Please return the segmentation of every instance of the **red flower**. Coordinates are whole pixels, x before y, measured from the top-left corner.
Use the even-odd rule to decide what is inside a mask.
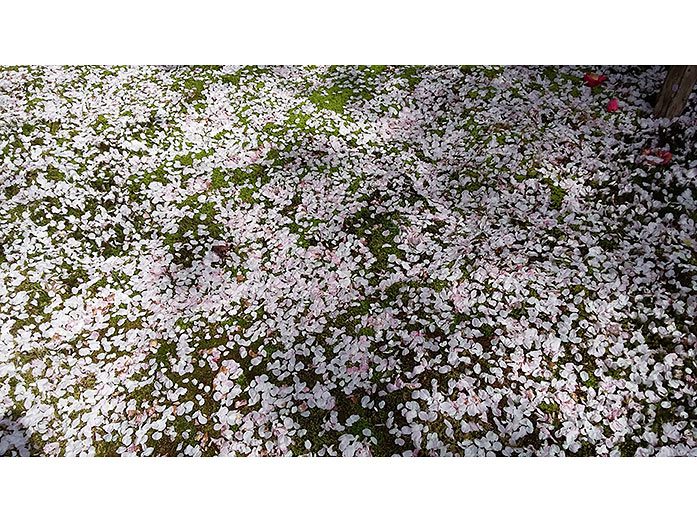
[[[610,112],[616,112],[619,108],[619,102],[617,98],[613,98],[608,102],[607,107],[607,111]]]
[[[672,153],[669,151],[658,151],[658,156],[661,160],[662,165],[666,165],[669,164],[672,159]]]
[[[646,149],[642,151],[647,163],[650,163],[656,165],[667,165],[671,162],[672,158],[672,153],[667,150]]]
[[[586,73],[583,78],[584,83],[589,87],[595,87],[600,85],[607,80],[607,76],[601,74],[601,75],[596,74],[592,73]]]

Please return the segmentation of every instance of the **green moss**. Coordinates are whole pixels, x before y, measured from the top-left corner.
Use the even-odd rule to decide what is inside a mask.
[[[546,413],[552,415],[558,413],[560,410],[559,405],[556,403],[551,401],[549,402],[544,402],[539,405],[540,410],[541,410]]]
[[[260,185],[266,183],[269,178],[267,171],[262,165],[255,164],[241,168],[236,168],[230,175],[230,182],[234,185],[240,186],[241,185]]]
[[[317,245],[318,243],[317,239],[314,234],[314,230],[316,230],[317,226],[321,221],[317,219],[313,219],[307,224],[301,225],[295,222],[290,223],[287,227],[291,233],[298,235],[297,244],[302,247],[306,248]]]
[[[19,193],[21,189],[20,186],[16,185],[11,185],[9,186],[4,188],[4,194],[6,199],[9,199],[15,196]]]
[[[619,446],[619,450],[622,457],[634,457],[640,445],[638,442],[634,441],[631,436],[626,436],[625,438]]]
[[[92,123],[92,127],[97,133],[102,132],[108,128],[109,124],[108,119],[106,115],[98,115],[93,124]]]
[[[186,155],[184,155],[175,157],[175,161],[178,161],[182,166],[189,167],[193,165],[193,156],[190,154]]]
[[[548,80],[552,82],[557,79],[557,71],[556,67],[552,66],[548,66],[543,69],[543,76]]]
[[[160,340],[155,356],[155,360],[158,364],[163,365],[169,365],[171,358],[176,355],[176,344],[173,342],[164,340]]]
[[[185,94],[185,100],[189,103],[205,99],[203,93],[206,87],[206,84],[203,79],[188,78],[184,80],[183,87]]]
[[[394,304],[402,294],[401,291],[402,284],[400,282],[396,282],[386,288],[384,292],[386,300],[386,304]]]
[[[552,209],[560,210],[562,207],[563,201],[566,195],[566,191],[560,187],[550,180],[546,178],[545,182],[548,186],[550,190],[550,200]]]
[[[491,338],[494,334],[495,328],[488,324],[485,324],[481,326],[479,330],[480,330],[485,338]]]
[[[238,86],[240,83],[242,77],[242,73],[238,71],[238,72],[231,74],[226,74],[220,77],[220,82],[228,84]]]
[[[617,249],[619,245],[619,241],[613,237],[609,235],[603,235],[598,241],[598,245],[606,251],[613,251]]]
[[[14,334],[23,327],[40,323],[46,315],[45,310],[52,300],[44,287],[44,282],[32,282],[26,279],[15,289],[15,293],[24,292],[28,293],[29,299],[24,308],[29,315],[28,320],[16,320],[10,332]]]
[[[356,304],[350,307],[344,312],[336,316],[331,322],[331,326],[344,330],[346,332],[354,334],[360,329],[359,325],[361,324],[363,318],[369,313],[372,302],[370,299],[365,299],[360,301]]]
[[[518,305],[518,306],[511,310],[509,314],[513,319],[519,320],[526,314],[527,310],[527,308],[523,305]]]
[[[364,74],[364,76],[372,78],[378,76],[384,72],[388,67],[384,65],[372,65],[370,66],[359,66],[359,70]]]
[[[102,255],[106,258],[115,257],[123,254],[123,250],[126,239],[125,231],[123,225],[117,224],[110,228],[111,233],[109,239],[102,244],[100,250]]]
[[[437,292],[440,292],[446,289],[450,284],[451,283],[446,280],[432,279],[430,285],[431,289],[432,289]]]
[[[627,369],[621,368],[617,367],[619,368],[609,369],[607,370],[606,374],[614,379],[619,380],[627,379],[626,378],[628,374],[628,373]]]
[[[290,110],[286,122],[286,126],[289,128],[293,128],[303,130],[309,130],[309,127],[307,123],[310,117],[309,115],[299,110]]]
[[[372,327],[361,327],[358,331],[357,335],[360,335],[368,337],[373,337],[375,334],[375,329]]]
[[[191,196],[181,204],[183,209],[189,208],[194,211],[193,217],[188,214],[181,218],[176,231],[164,235],[162,239],[163,243],[174,257],[174,262],[185,267],[190,267],[194,260],[193,247],[198,246],[209,247],[212,242],[221,239],[223,234],[223,228],[218,219],[217,211],[214,202],[198,203],[197,196]]]
[[[344,114],[345,106],[353,94],[351,90],[346,89],[335,86],[333,86],[327,89],[313,91],[309,96],[310,101],[319,108],[329,110],[337,113]]]
[[[211,150],[203,150],[195,153],[188,153],[184,155],[179,155],[174,158],[174,160],[179,162],[183,166],[192,166],[195,160],[200,160],[210,155],[214,152]]]
[[[413,89],[421,80],[420,74],[423,69],[423,66],[408,66],[410,67],[405,67],[400,71],[400,76],[406,80],[410,88]]]
[[[524,181],[528,179],[535,179],[540,177],[540,174],[533,164],[527,168],[525,173],[518,173],[514,176],[516,180],[520,182]]]
[[[153,398],[154,386],[153,382],[147,382],[136,388],[129,394],[127,396],[128,399],[133,399],[139,404],[143,404],[151,402]]]
[[[239,192],[239,199],[243,202],[251,204],[256,201],[254,196],[256,192],[254,188],[250,187],[242,187]]]
[[[582,383],[587,387],[597,390],[599,385],[599,382],[597,377],[592,373],[587,373],[589,374],[589,378]]]
[[[80,380],[79,384],[82,389],[89,389],[93,388],[96,384],[96,378],[94,375],[90,374],[90,375],[84,377]]]
[[[220,168],[215,168],[212,173],[211,178],[211,189],[215,190],[219,190],[228,187],[229,185],[227,177]]]
[[[47,168],[46,179],[52,181],[61,181],[65,179],[65,176],[60,170],[53,166],[48,166]]]
[[[597,454],[595,447],[591,443],[587,441],[582,441],[580,448],[576,453],[567,453],[571,457],[595,457]]]
[[[397,405],[408,400],[408,391],[402,390],[397,390],[384,397],[385,409],[369,409],[361,407],[360,403],[340,394],[336,394],[336,403],[340,421],[344,423],[349,416],[356,415],[360,418],[347,430],[365,441],[366,437],[362,433],[364,429],[369,429],[372,433],[371,438],[375,438],[375,443],[371,442],[371,450],[373,455],[377,457],[400,455],[403,449],[396,444],[395,438],[386,427],[387,413],[397,411]]]
[[[136,175],[128,179],[127,188],[128,194],[132,201],[138,201],[142,200],[141,191],[148,188],[151,183],[156,182],[166,184],[168,180],[168,172],[163,164],[154,171],[145,173],[141,175]],[[112,173],[105,172],[89,183],[100,192],[107,192],[115,181]]]
[[[347,192],[350,194],[356,194],[357,192],[364,183],[365,179],[365,175],[355,175],[347,188]]]
[[[490,80],[495,78],[499,76],[503,71],[503,66],[489,66],[482,68],[482,72],[486,78]]]
[[[375,259],[373,270],[386,270],[390,254],[400,258],[404,255],[397,247],[395,240],[400,230],[398,222],[398,213],[394,212],[388,213],[376,213],[371,205],[363,208],[346,221],[344,226],[348,232],[366,240],[369,249]]]
[[[94,442],[95,452],[95,457],[118,457],[117,450],[122,445],[117,441],[113,441],[109,442],[102,440],[98,440]]]

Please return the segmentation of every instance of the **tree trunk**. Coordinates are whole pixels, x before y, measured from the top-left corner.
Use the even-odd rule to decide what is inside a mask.
[[[691,92],[697,80],[697,66],[670,66],[669,71],[658,98],[653,114],[657,117],[673,118],[679,116],[684,110]]]

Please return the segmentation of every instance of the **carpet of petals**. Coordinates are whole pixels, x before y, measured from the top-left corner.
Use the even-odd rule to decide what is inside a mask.
[[[666,74],[663,67],[6,67],[0,68],[0,455],[474,456],[697,455],[697,202],[697,105],[694,94],[684,115],[672,121],[652,117],[650,108]]]

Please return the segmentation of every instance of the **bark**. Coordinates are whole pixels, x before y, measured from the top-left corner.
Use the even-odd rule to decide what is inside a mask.
[[[697,80],[697,66],[670,66],[669,71],[658,98],[654,111],[654,116],[659,117],[673,118],[680,115],[686,107],[688,99]]]

